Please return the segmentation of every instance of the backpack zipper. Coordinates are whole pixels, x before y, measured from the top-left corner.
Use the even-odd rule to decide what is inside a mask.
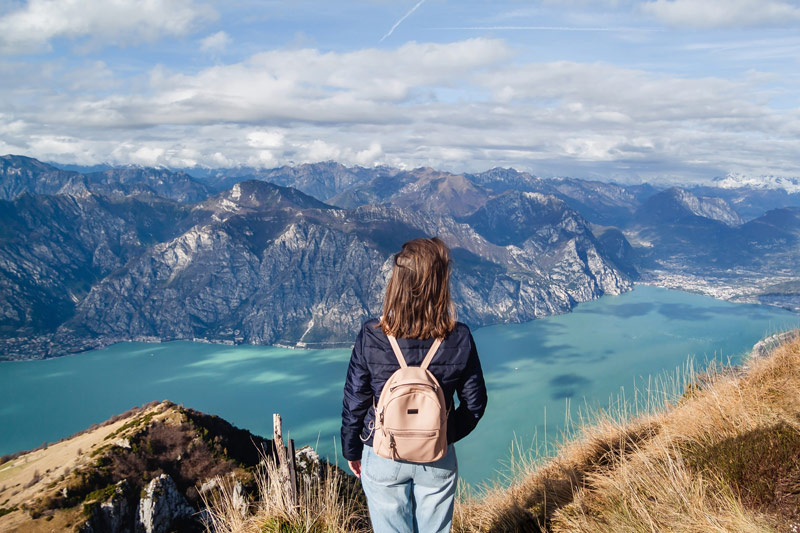
[[[394,439],[396,433],[400,437],[432,437],[436,435],[436,432],[410,431],[406,431],[399,430],[395,431],[390,431],[390,447],[394,447],[395,437]]]
[[[405,387],[418,386],[429,387],[434,391],[438,391],[438,386],[427,383],[403,383],[405,384],[391,386],[389,390],[392,392],[399,387]]]

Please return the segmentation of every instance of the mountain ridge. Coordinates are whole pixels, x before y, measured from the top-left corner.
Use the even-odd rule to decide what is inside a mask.
[[[792,213],[792,195],[752,190],[675,188],[660,190],[648,185],[628,186],[569,178],[543,178],[511,169],[495,168],[483,173],[458,175],[433,169],[349,168],[334,162],[285,167],[253,174],[216,175],[205,181],[164,169],[109,169],[93,175],[62,171],[29,158],[3,155],[2,189],[14,200],[3,200],[0,252],[0,300],[4,304],[0,327],[0,357],[50,356],[89,349],[124,340],[193,339],[220,342],[251,342],[306,347],[347,345],[363,319],[380,313],[380,294],[390,270],[389,257],[406,239],[440,234],[452,248],[455,265],[453,293],[463,320],[474,326],[523,321],[568,311],[578,302],[630,289],[633,279],[739,301],[760,302],[800,309],[800,294],[794,296],[792,266],[799,258],[794,246],[800,223]],[[220,191],[211,182],[232,184]],[[319,190],[323,201],[308,193]]]
[[[439,234],[452,248],[454,257],[461,259],[453,274],[453,290],[461,319],[474,326],[499,322],[522,321],[570,310],[576,303],[630,289],[632,270],[622,271],[579,214],[558,201],[556,210],[562,214],[537,229],[550,235],[544,241],[532,234],[508,246],[496,245],[450,214],[386,205],[364,205],[349,210],[326,204],[295,189],[250,179],[193,204],[150,195],[106,196],[91,191],[81,195],[21,196],[10,203],[17,218],[24,219],[50,203],[74,206],[69,216],[41,216],[36,228],[29,224],[18,233],[51,235],[47,246],[41,239],[15,239],[13,232],[0,241],[0,281],[10,288],[2,293],[16,314],[7,316],[0,340],[4,357],[54,356],[126,340],[196,339],[217,342],[272,344],[306,347],[348,345],[363,320],[380,313],[381,293],[391,268],[391,256],[406,239]],[[52,301],[63,302],[59,314],[44,323],[36,317],[52,308]],[[103,222],[95,231],[73,231],[76,227]],[[24,260],[42,266],[39,270],[24,267]],[[59,272],[66,268],[77,274],[64,278]],[[435,182],[440,175],[423,169]],[[47,254],[49,248],[71,252]],[[40,297],[27,296],[34,289]]]

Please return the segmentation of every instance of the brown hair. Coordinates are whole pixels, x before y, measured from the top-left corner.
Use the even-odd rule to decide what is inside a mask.
[[[394,268],[387,287],[383,307],[383,314],[378,324],[386,334],[404,338],[425,339],[432,337],[443,338],[455,328],[455,310],[451,300],[449,284],[450,270],[449,250],[442,240],[435,237],[414,239],[403,244],[401,251],[394,256]]]

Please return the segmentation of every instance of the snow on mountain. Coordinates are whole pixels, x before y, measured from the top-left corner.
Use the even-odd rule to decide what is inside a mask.
[[[783,189],[790,193],[800,193],[800,178],[783,176],[767,175],[755,176],[736,173],[730,173],[723,177],[718,177],[713,180],[715,186],[727,189],[734,189],[747,187],[757,189]]]

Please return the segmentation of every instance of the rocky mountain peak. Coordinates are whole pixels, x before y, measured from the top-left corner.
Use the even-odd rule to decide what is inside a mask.
[[[463,216],[473,212],[489,198],[490,193],[464,176],[424,167],[408,171],[393,173],[378,172],[376,176],[365,183],[355,186],[331,199],[331,202],[342,207],[355,207],[368,204],[387,204],[421,211],[458,216]]]
[[[312,208],[327,209],[334,208],[291,187],[285,187],[258,180],[247,180],[235,184],[231,188],[216,195],[200,205],[226,211],[238,211],[242,209],[256,210],[258,211],[290,207],[301,209]]]
[[[491,242],[499,245],[518,244],[531,237],[544,226],[555,227],[564,227],[569,221],[574,228],[588,231],[586,222],[579,214],[568,207],[565,202],[555,197],[535,192],[526,192],[511,190],[488,200],[485,204],[471,215],[462,219]]]
[[[32,158],[16,155],[0,156],[0,199],[11,200],[26,192],[33,194],[84,194],[87,189],[86,178],[77,172],[65,171]]]
[[[34,159],[22,156],[7,155],[0,157],[0,198],[12,199],[24,192],[53,195],[57,194],[84,195],[88,191],[107,196],[120,197],[144,195],[157,196],[185,203],[202,201],[209,196],[210,189],[184,172],[175,172],[165,169],[134,167],[114,168],[87,174],[62,170]]]
[[[648,217],[661,217],[671,220],[677,220],[690,216],[696,216],[718,221],[729,226],[736,226],[741,225],[743,221],[736,211],[723,198],[713,197],[697,196],[686,190],[678,187],[674,187],[656,194],[647,200],[641,210]]]

